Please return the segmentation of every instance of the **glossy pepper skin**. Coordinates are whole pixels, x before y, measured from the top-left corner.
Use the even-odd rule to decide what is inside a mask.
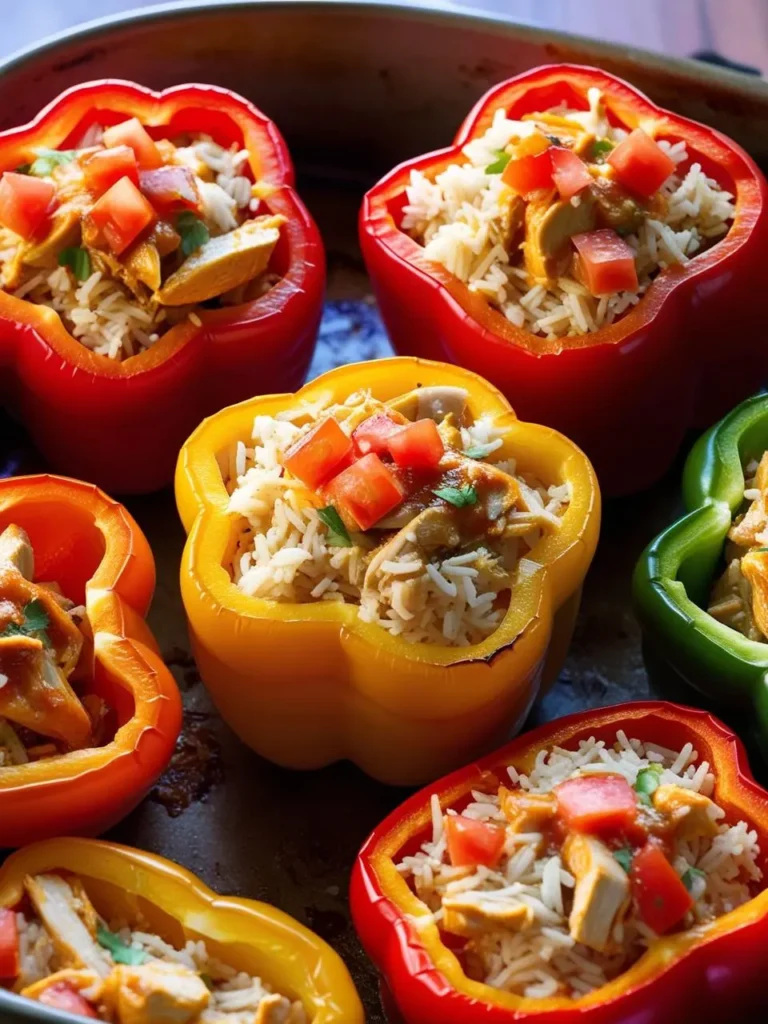
[[[14,847],[59,834],[98,834],[112,827],[141,801],[169,761],[182,723],[179,692],[144,619],[152,597],[155,579],[153,558],[146,539],[125,508],[88,484],[51,475],[0,479],[0,530],[13,523],[26,529],[35,552],[36,580],[58,582],[67,597],[86,606],[90,630],[75,677],[83,680],[82,692],[95,693],[115,712],[117,729],[111,743],[28,764],[5,767],[0,774],[0,848]]]
[[[643,628],[646,656],[652,669],[654,665],[706,693],[713,701],[726,702],[752,714],[762,747],[768,747],[768,644],[752,641],[709,615],[706,610],[710,593],[723,566],[723,548],[734,516],[742,505],[745,482],[742,466],[768,449],[768,395],[757,395],[744,402],[697,440],[684,466],[683,493],[687,513],[652,541],[639,560],[634,575],[634,602]]]
[[[452,146],[398,166],[367,193],[360,214],[360,244],[387,328],[398,352],[454,362],[482,374],[505,394],[523,419],[550,424],[575,440],[593,461],[604,493],[614,495],[643,490],[664,473],[690,426],[706,427],[754,389],[768,367],[768,352],[754,324],[761,308],[761,268],[768,254],[768,190],[761,172],[740,147],[715,131],[655,106],[644,95],[616,77],[591,67],[554,65],[528,71],[491,89],[474,107],[459,130]],[[736,219],[725,239],[684,266],[660,273],[639,303],[616,323],[581,337],[548,341],[516,327],[441,265],[423,258],[423,248],[399,229],[411,170],[432,176],[459,158],[463,144],[485,133],[498,109],[515,118],[566,101],[581,106],[590,87],[601,88],[610,113],[631,129],[652,119],[661,138],[683,139],[705,171],[736,195]]]
[[[98,913],[107,920],[135,921],[138,908],[146,921],[146,927],[172,943],[183,945],[189,939],[204,941],[212,955],[240,970],[259,976],[282,994],[301,1001],[312,1024],[364,1024],[363,1010],[353,984],[339,956],[314,933],[275,907],[250,899],[219,896],[183,867],[156,855],[116,844],[88,839],[64,838],[33,844],[11,855],[0,869],[0,907],[15,907],[22,901],[24,876],[44,872],[65,872],[79,875]],[[0,1017],[4,1006],[16,1009],[22,997],[0,991]]]
[[[558,672],[572,632],[582,582],[593,555],[599,529],[600,499],[592,467],[573,443],[549,428],[520,422],[502,395],[479,377],[459,368],[406,357],[342,367],[318,378],[296,394],[257,398],[220,412],[201,425],[182,449],[176,474],[176,496],[181,518],[189,534],[181,567],[181,588],[198,668],[221,713],[247,744],[269,759],[291,767],[309,769],[347,757],[377,779],[396,784],[423,782],[475,755],[520,726],[534,697]],[[325,396],[337,402],[364,388],[381,400],[390,400],[422,384],[464,387],[472,415],[491,414],[507,429],[503,454],[518,457],[518,466],[547,480],[571,482],[573,498],[559,532],[542,540],[520,567],[509,609],[498,630],[478,646],[461,648],[409,643],[357,618],[356,605],[331,603],[281,604],[247,596],[233,584],[224,564],[238,532],[238,518],[227,514],[228,497],[216,456],[240,439],[250,438],[254,415],[276,413]]]
[[[716,799],[734,815],[742,815],[758,832],[763,850],[768,842],[768,795],[752,778],[741,741],[720,722],[703,711],[664,702],[637,702],[568,716],[527,733],[500,750],[418,792],[393,812],[366,841],[356,863],[351,880],[351,906],[354,923],[366,951],[379,969],[405,1024],[509,1024],[534,1021],[541,1024],[623,1024],[632,1020],[648,1024],[675,1024],[682,1020],[712,1021],[730,1019],[735,1008],[765,1007],[763,946],[768,939],[768,891],[764,891],[740,908],[692,932],[658,938],[650,945],[648,953],[621,976],[575,1003],[563,997],[534,1000],[503,992],[466,977],[456,956],[444,945],[428,909],[420,902],[394,866],[404,852],[413,852],[431,828],[430,797],[437,794],[444,809],[465,805],[472,789],[495,787],[506,778],[505,767],[511,763],[524,772],[532,768],[537,752],[555,744],[570,746],[590,736],[613,740],[619,727],[629,735],[679,750],[688,740],[717,773]]]
[[[187,320],[171,328],[150,349],[120,362],[92,352],[71,336],[54,310],[0,292],[0,391],[13,411],[24,421],[35,443],[54,469],[94,482],[114,493],[143,493],[169,484],[180,444],[205,415],[256,392],[291,389],[301,384],[310,361],[322,308],[325,277],[324,253],[318,230],[293,187],[294,172],[286,144],[274,124],[246,100],[226,90],[208,85],[182,85],[157,93],[128,82],[107,80],[87,83],[64,92],[28,124],[0,134],[0,172],[30,161],[36,147],[65,148],[77,142],[90,124],[108,125],[135,116],[158,138],[190,131],[206,132],[221,145],[236,144],[248,149],[253,177],[274,186],[260,211],[286,216],[272,264],[282,279],[264,296],[247,304],[214,310],[198,309],[200,327]],[[87,437],[87,443],[72,443],[76,437]]]

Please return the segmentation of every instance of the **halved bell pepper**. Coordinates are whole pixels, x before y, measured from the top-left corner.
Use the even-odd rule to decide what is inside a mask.
[[[706,608],[721,565],[725,541],[733,518],[744,502],[745,480],[743,466],[768,450],[768,395],[758,395],[744,402],[697,440],[686,462],[683,477],[683,495],[687,513],[651,542],[638,562],[634,576],[634,600],[644,633],[644,642],[649,668],[667,672],[704,692],[710,699],[752,716],[762,748],[768,753],[768,643],[753,641],[708,614]]]
[[[690,426],[708,426],[734,403],[749,394],[768,368],[768,351],[754,325],[761,320],[761,268],[768,256],[768,187],[759,169],[740,147],[717,132],[658,107],[631,86],[607,72],[583,66],[555,65],[530,70],[491,89],[481,98],[460,127],[451,147],[400,164],[366,194],[360,214],[360,244],[387,329],[398,352],[454,362],[480,373],[504,392],[523,419],[550,424],[574,439],[594,462],[604,494],[622,494],[643,490],[664,473]],[[424,258],[422,247],[399,228],[411,171],[420,170],[430,178],[461,158],[465,143],[484,134],[498,109],[515,118],[563,103],[585,109],[588,89],[600,88],[612,119],[630,128],[653,125],[656,137],[687,141],[690,156],[735,196],[736,218],[725,238],[686,264],[660,273],[637,305],[611,325],[581,337],[547,340],[517,327],[441,265]]]
[[[579,713],[539,727],[500,750],[416,793],[385,819],[364,844],[353,871],[350,896],[353,921],[366,951],[379,969],[405,1024],[518,1024],[523,1021],[541,1024],[621,1024],[633,1020],[651,1024],[675,1024],[683,1020],[707,1022],[732,1018],[733,1012],[764,1006],[764,945],[768,940],[768,890],[764,890],[746,904],[706,925],[654,939],[643,957],[616,979],[575,1001],[562,997],[531,999],[505,992],[468,978],[453,951],[443,941],[429,909],[417,897],[395,866],[405,852],[411,853],[431,832],[430,796],[437,793],[442,809],[465,805],[472,789],[491,791],[506,778],[506,765],[513,764],[521,771],[530,771],[539,751],[557,745],[571,746],[590,736],[612,742],[619,727],[629,736],[678,750],[689,740],[716,774],[715,799],[732,815],[742,817],[757,831],[763,852],[768,848],[768,794],[754,782],[741,741],[720,722],[703,711],[665,702],[640,702]]]
[[[589,461],[570,441],[550,428],[521,422],[501,394],[479,377],[463,369],[410,357],[344,366],[321,376],[296,394],[260,397],[225,410],[205,421],[182,448],[176,475],[176,500],[188,536],[181,568],[181,588],[197,664],[221,714],[249,746],[276,763],[307,770],[348,757],[376,779],[398,784],[416,783],[436,776],[518,729],[539,689],[556,678],[570,640],[582,583],[596,546],[600,515],[600,495]],[[517,568],[509,608],[499,628],[482,643],[469,647],[412,644],[358,618],[356,605],[345,603],[282,604],[247,596],[234,585],[225,564],[239,531],[238,516],[227,513],[228,499],[216,455],[251,435],[254,415],[269,415],[326,397],[339,402],[363,388],[385,402],[422,384],[456,386],[467,389],[472,415],[490,414],[506,432],[500,457],[516,457],[519,469],[549,482],[570,482],[573,494],[559,530],[542,539]]]
[[[276,126],[248,101],[220,87],[184,84],[157,93],[132,83],[109,80],[86,83],[64,92],[27,125],[0,133],[0,172],[30,161],[38,147],[66,148],[79,140],[91,124],[110,125],[136,116],[156,138],[187,132],[205,132],[224,147],[234,143],[247,149],[254,178],[272,187],[263,201],[264,211],[286,217],[271,266],[281,279],[262,297],[246,304],[215,310],[198,309],[199,326],[188,319],[168,330],[153,346],[121,363],[93,352],[72,337],[53,310],[0,291],[0,392],[13,411],[24,421],[35,443],[54,469],[92,481],[115,493],[142,493],[169,484],[180,444],[205,415],[257,392],[293,389],[303,381],[310,361],[322,308],[325,278],[324,252],[318,230],[294,188],[294,172],[286,145]]]
[[[108,922],[119,918],[132,925],[140,912],[143,930],[154,932],[179,949],[189,940],[204,941],[210,954],[236,969],[261,978],[281,994],[302,1002],[310,1024],[364,1024],[363,1012],[356,990],[340,957],[317,935],[275,907],[251,899],[219,896],[183,867],[154,854],[111,843],[89,839],[63,838],[34,844],[11,855],[0,869],[0,907],[17,907],[22,901],[24,876],[59,871],[78,875],[97,912]],[[19,1012],[26,999],[0,990],[0,1017],[4,1007]]]
[[[65,596],[86,607],[89,627],[77,671],[84,693],[94,693],[106,703],[115,720],[115,736],[106,745],[81,749],[60,756],[0,769],[0,848],[14,847],[60,834],[99,834],[116,824],[141,801],[169,761],[181,726],[181,700],[171,673],[164,664],[145,619],[155,584],[154,562],[147,541],[126,509],[89,484],[47,475],[0,479],[0,532],[12,523],[25,529],[35,552],[36,579],[58,582]]]

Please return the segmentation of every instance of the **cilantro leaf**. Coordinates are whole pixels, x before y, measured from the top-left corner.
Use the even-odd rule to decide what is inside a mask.
[[[1,637],[28,636],[41,640],[45,646],[49,646],[49,640],[46,631],[49,624],[49,618],[42,603],[39,599],[34,599],[23,607],[24,622],[20,624],[13,622],[8,623],[0,634]]]
[[[337,510],[331,505],[318,510],[318,516],[328,530],[328,545],[336,547],[346,547],[351,546],[351,540],[348,532]]]
[[[501,174],[505,169],[511,158],[510,154],[503,151],[496,151],[496,159],[485,168],[485,173],[490,174]]]
[[[464,450],[462,454],[469,458],[480,460],[484,459],[490,454],[497,449],[498,445],[492,444],[479,444]]]
[[[29,167],[28,173],[37,177],[47,177],[51,175],[56,167],[73,161],[78,155],[78,150],[56,150],[44,148],[39,148],[35,150],[36,158]]]
[[[598,139],[593,142],[591,150],[591,156],[593,160],[599,161],[614,149],[614,144],[607,139]]]
[[[478,497],[476,489],[471,485],[465,484],[458,488],[454,487],[446,487],[433,490],[433,494],[458,508],[469,506],[477,503]]]
[[[210,237],[209,231],[203,222],[190,211],[184,211],[177,216],[176,223],[176,229],[181,237],[181,247],[184,254],[188,256],[198,249],[208,241]]]
[[[15,173],[22,174],[29,174],[32,165],[30,163],[26,163],[18,166],[14,169]]]
[[[76,247],[62,249],[58,256],[58,264],[61,266],[66,266],[71,269],[76,279],[81,282],[87,280],[91,274],[91,264],[89,254],[84,248]]]
[[[150,958],[145,952],[127,945],[117,935],[110,931],[107,927],[100,923],[97,929],[96,937],[99,945],[108,950],[116,963],[134,966],[147,962]]]
[[[638,774],[634,787],[639,796],[640,801],[645,804],[651,805],[651,796],[659,786],[660,782],[660,776],[663,769],[660,765],[653,764],[641,770]]]
[[[613,851],[614,858],[615,858],[626,873],[629,873],[633,855],[631,849],[625,847]]]
[[[692,866],[687,868],[687,869],[681,877],[681,879],[686,888],[689,892],[691,891],[697,878],[705,878],[706,876],[704,871]]]

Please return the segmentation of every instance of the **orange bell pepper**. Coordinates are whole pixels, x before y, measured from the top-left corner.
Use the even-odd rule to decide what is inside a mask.
[[[272,762],[309,770],[348,757],[376,779],[400,785],[429,779],[470,758],[519,727],[539,690],[557,676],[571,636],[581,587],[596,546],[600,515],[600,494],[590,462],[573,443],[550,428],[519,422],[504,396],[480,377],[460,368],[408,357],[345,366],[323,375],[293,395],[259,397],[224,410],[205,421],[182,448],[176,474],[176,500],[188,537],[181,568],[181,588],[198,668],[221,713],[244,742]],[[369,389],[378,400],[390,400],[422,384],[464,387],[473,415],[491,414],[505,433],[501,457],[516,457],[519,468],[549,482],[570,482],[573,495],[559,531],[542,539],[518,566],[508,610],[498,629],[481,643],[467,648],[410,643],[358,618],[356,605],[320,602],[296,605],[253,598],[239,590],[224,567],[238,535],[238,517],[227,513],[228,496],[216,457],[239,439],[250,438],[255,415],[274,415],[301,402],[315,402],[324,395],[340,402],[359,389]]]
[[[172,675],[163,663],[144,617],[151,600],[155,579],[153,558],[146,539],[126,509],[89,484],[49,475],[0,479],[0,532],[12,522],[26,530],[34,549],[37,579],[58,582],[67,598],[85,605],[91,634],[84,643],[77,671],[85,678],[84,691],[101,697],[117,717],[114,738],[104,746],[81,749],[52,758],[3,768],[0,772],[0,848],[13,847],[58,834],[97,834],[113,826],[140,802],[169,761],[181,726],[181,701]]]
[[[16,907],[22,902],[24,875],[61,871],[78,875],[98,913],[108,921],[118,918],[133,923],[140,909],[143,929],[154,932],[179,949],[190,939],[204,941],[211,955],[241,971],[260,977],[278,992],[301,1002],[312,1024],[363,1024],[363,1010],[351,979],[339,956],[321,939],[282,911],[255,900],[218,896],[187,870],[161,857],[116,844],[87,839],[65,838],[34,844],[11,855],[0,869],[0,907]],[[17,1010],[26,999],[0,991],[0,1018],[4,1007]]]

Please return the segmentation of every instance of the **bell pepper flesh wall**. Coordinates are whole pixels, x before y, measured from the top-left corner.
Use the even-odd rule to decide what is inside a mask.
[[[84,736],[67,753],[0,767],[0,848],[14,847],[56,834],[97,834],[115,825],[141,801],[169,761],[181,726],[181,702],[173,678],[159,656],[157,646],[144,619],[154,590],[154,563],[146,539],[125,509],[91,485],[49,475],[0,480],[0,533],[11,524],[24,530],[34,551],[35,579],[56,581],[64,595],[85,609],[86,628],[77,667],[78,688],[87,707],[93,702],[110,710],[106,722],[114,724],[114,736],[99,747]],[[16,664],[7,665],[3,653],[3,672],[9,676],[0,696],[17,693]],[[0,718],[9,710],[0,706]]]
[[[711,1022],[733,1011],[764,1006],[760,949],[768,934],[768,894],[763,887],[768,845],[768,794],[753,781],[740,740],[706,712],[662,702],[641,702],[579,713],[541,727],[409,798],[378,827],[364,845],[352,875],[351,902],[354,923],[364,946],[379,969],[404,1024],[472,1024],[475,1020],[498,1024],[534,1020],[563,1024],[578,1020],[615,1024],[638,1017],[652,1024],[668,1024],[691,1017]],[[572,996],[524,994],[481,982],[462,956],[463,940],[440,929],[462,923],[456,907],[443,906],[443,919],[436,922],[430,908],[417,896],[408,877],[420,846],[449,809],[473,814],[503,785],[505,793],[525,796],[516,829],[531,831],[536,799],[559,802],[557,795],[520,790],[520,775],[541,772],[543,751],[587,749],[578,745],[592,737],[612,748],[621,730],[619,748],[631,737],[645,745],[628,774],[632,777],[654,746],[681,753],[684,798],[719,805],[729,826],[744,820],[751,835],[754,874],[741,904],[717,917],[703,917],[695,927],[684,926],[684,916],[702,896],[702,872],[692,870],[681,879],[659,835],[649,843],[636,830],[604,837],[596,845],[626,843],[626,850],[618,848],[605,871],[631,894],[632,905],[667,933],[649,935],[646,951],[605,984],[596,976]],[[591,911],[589,901],[578,909],[579,888],[593,869],[575,857],[575,847],[593,844],[598,822],[592,821],[588,833],[571,833],[571,881],[576,885],[569,928],[584,928]],[[640,781],[647,767],[636,774],[637,824],[651,822],[661,805],[645,806]],[[610,763],[600,775],[581,774],[578,778],[594,786],[612,779]],[[683,814],[666,820],[680,830],[685,819],[714,824],[709,814],[688,819]],[[709,763],[711,801],[693,789],[703,779]],[[601,912],[610,905],[605,875],[603,879]],[[668,784],[666,770],[656,793],[679,789]],[[501,911],[488,901],[476,917]],[[448,903],[462,903],[461,883]],[[504,821],[514,832],[516,820],[504,811]],[[613,907],[618,914],[628,913],[624,902]],[[521,932],[509,931],[509,942],[518,940]],[[657,916],[661,908],[667,908],[667,920]],[[464,910],[465,925],[473,920]],[[661,899],[647,899],[655,891]]]
[[[532,70],[491,89],[468,114],[451,147],[401,164],[367,193],[360,214],[360,244],[387,328],[398,352],[454,362],[483,375],[505,394],[523,419],[550,424],[574,439],[594,462],[604,493],[612,495],[641,491],[664,473],[690,426],[706,426],[752,390],[765,371],[768,358],[753,329],[760,297],[759,267],[768,251],[765,179],[750,158],[735,144],[713,130],[653,105],[643,94],[608,73],[587,66],[555,65]],[[599,90],[614,125],[643,130],[662,157],[656,142],[685,142],[690,160],[699,164],[703,173],[733,195],[734,218],[725,236],[681,265],[662,271],[650,282],[640,301],[598,330],[563,338],[536,336],[495,309],[476,281],[471,288],[402,229],[407,190],[414,172],[430,180],[479,146],[500,111],[513,120],[563,105],[586,111],[589,90]],[[606,266],[604,245],[592,269],[587,268],[587,283],[608,279],[628,287],[618,248]],[[509,159],[504,175],[523,161]],[[552,129],[553,137],[566,129],[562,123]],[[561,208],[579,211],[561,198]],[[646,202],[634,192],[633,204]],[[547,171],[551,185],[551,156]]]
[[[599,527],[599,494],[590,465],[574,445],[551,429],[519,422],[502,395],[479,378],[459,368],[408,358],[342,367],[319,378],[295,394],[256,399],[225,410],[203,423],[182,449],[177,469],[176,498],[188,536],[181,571],[181,589],[198,667],[220,711],[247,744],[276,763],[309,769],[348,757],[374,777],[396,784],[428,779],[520,725],[535,695],[555,678],[571,636],[582,580],[593,555]],[[570,498],[559,528],[544,536],[515,566],[508,606],[491,634],[469,646],[409,641],[361,618],[358,606],[347,601],[312,600],[294,604],[250,596],[237,586],[229,569],[242,535],[242,516],[232,513],[222,468],[233,456],[234,445],[252,437],[255,417],[276,417],[298,408],[323,408],[364,390],[381,403],[399,398],[421,386],[466,392],[470,414],[491,417],[504,441],[497,456],[517,459],[517,470],[554,484],[570,484]],[[328,488],[372,456],[392,476],[380,457],[362,448],[363,459],[340,473]]]
[[[239,1021],[238,1008],[259,1021],[283,1020],[288,1024],[363,1024],[363,1010],[348,973],[340,958],[326,943],[282,911],[254,900],[219,896],[184,868],[153,854],[95,840],[65,838],[33,844],[11,856],[0,870],[0,908],[13,908],[24,915],[21,923],[38,922],[45,934],[32,946],[41,964],[17,963],[15,976],[0,978],[0,1007],[19,1012],[26,997],[64,1009],[61,997],[84,1000],[80,1014],[125,1024],[162,1018],[200,1024]],[[172,962],[159,939],[186,954],[191,966]],[[53,940],[53,957],[48,957],[45,933]],[[3,983],[21,996],[3,994]],[[74,910],[75,894],[83,905]]]
[[[39,241],[22,245],[20,252],[39,266],[40,281],[29,290],[29,271],[23,271],[21,289],[0,288],[0,353],[10,409],[23,420],[38,447],[53,467],[120,493],[152,491],[170,482],[180,443],[206,414],[261,390],[290,390],[302,382],[311,358],[322,309],[325,275],[324,253],[318,230],[294,189],[294,173],[286,145],[274,124],[246,100],[212,85],[182,85],[157,93],[128,82],[104,81],[79,85],[62,94],[28,124],[0,134],[0,192],[0,221],[23,231],[34,197],[18,197],[18,185],[49,185],[56,177],[60,206],[36,229],[38,239],[70,211],[86,213],[99,193],[93,212],[82,220],[92,248],[69,238],[62,250],[58,229],[48,233],[55,243],[52,256]],[[76,291],[83,306],[93,305],[110,275],[125,275],[145,297],[157,267],[145,237],[149,231],[160,254],[180,243],[186,258],[177,272],[164,280],[157,294],[170,314],[153,329],[150,313],[133,342],[133,356],[121,343],[114,323],[98,332],[109,354],[92,351],[89,323],[97,314],[82,308],[74,336],[56,311],[39,299],[51,276],[62,292],[54,304],[65,310]],[[200,181],[213,173],[195,147],[175,148],[168,139],[187,140],[208,135],[207,159],[230,173],[226,181],[236,193],[245,182],[254,196],[233,199],[214,182]],[[214,309],[198,305],[245,275],[272,285],[262,294],[230,291],[231,304]],[[85,161],[71,149],[98,137],[93,126],[104,127],[109,145]],[[64,186],[82,165],[88,187],[67,197]],[[145,153],[146,147],[170,161],[159,168]],[[123,232],[141,229],[136,246]],[[72,435],[88,436],[88,444],[72,445]],[[115,437],[122,438],[118,459],[113,448]],[[4,264],[6,275],[15,269],[12,259]],[[163,331],[169,316],[178,322]],[[246,198],[250,205],[231,211]],[[128,275],[126,260],[137,273]]]
[[[633,584],[634,602],[643,630],[645,648],[650,670],[671,675],[704,692],[711,699],[747,713],[752,719],[761,748],[765,751],[768,734],[768,691],[766,687],[768,644],[749,638],[707,613],[713,588],[722,571],[724,549],[733,520],[743,506],[747,479],[745,468],[752,460],[758,461],[768,446],[768,396],[758,395],[744,402],[698,440],[686,461],[683,477],[683,494],[687,513],[651,542],[637,563]]]

